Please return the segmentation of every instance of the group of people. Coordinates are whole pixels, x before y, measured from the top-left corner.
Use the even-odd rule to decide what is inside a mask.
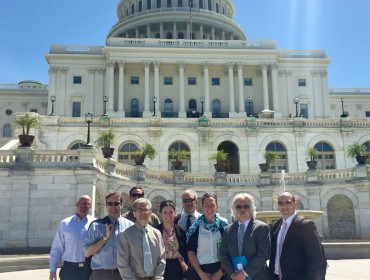
[[[86,195],[81,196],[76,203],[76,214],[61,221],[54,239],[50,253],[50,280],[57,280],[56,270],[59,262],[64,261],[59,273],[60,280],[122,280],[180,280],[184,279],[193,280],[245,280],[325,280],[326,258],[314,222],[298,215],[296,210],[298,203],[297,198],[289,192],[283,192],[278,197],[278,209],[283,217],[270,226],[256,219],[256,209],[253,196],[246,193],[237,193],[232,202],[232,224],[218,214],[218,203],[216,193],[205,193],[201,199],[202,214],[197,211],[198,199],[196,192],[192,190],[185,190],[182,195],[183,212],[176,215],[176,208],[173,200],[165,200],[160,203],[160,211],[162,222],[152,211],[152,203],[144,197],[144,190],[138,186],[130,189],[131,211],[121,215],[123,204],[121,193],[113,192],[106,196],[106,206],[108,214],[105,218],[96,219],[88,215],[91,205],[91,198]]]

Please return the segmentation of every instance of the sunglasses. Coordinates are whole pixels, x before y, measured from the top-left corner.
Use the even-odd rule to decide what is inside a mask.
[[[182,199],[183,204],[184,203],[191,202],[191,203],[194,202],[194,199],[190,198],[184,198],[186,199]]]
[[[122,203],[118,202],[107,202],[107,205],[110,206],[118,206]]]
[[[250,209],[250,205],[246,204],[244,205],[236,205],[235,208],[239,210],[244,209]]]
[[[143,197],[143,194],[132,194],[129,196],[139,198]]]
[[[290,205],[294,202],[291,200],[288,200],[284,201],[278,201],[278,205],[282,206],[283,205]]]

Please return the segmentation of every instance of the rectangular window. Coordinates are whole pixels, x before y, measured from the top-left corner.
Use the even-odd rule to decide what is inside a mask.
[[[82,82],[82,76],[73,76],[73,84],[81,84]]]
[[[138,85],[139,83],[139,77],[137,76],[131,76],[131,84],[134,85]]]
[[[168,9],[170,7],[172,7],[172,0],[167,0],[167,5]]]
[[[306,118],[308,118],[308,105],[306,104],[301,103],[300,106],[300,113],[301,117]]]
[[[30,112],[38,113],[38,110],[36,109],[30,109]]]
[[[171,77],[164,77],[164,85],[172,85],[173,83],[173,78]]]
[[[188,85],[196,85],[196,77],[188,77]]]
[[[147,10],[150,10],[151,8],[151,0],[147,0]]]
[[[244,86],[252,86],[253,85],[253,81],[252,78],[244,78]]]
[[[212,85],[214,86],[218,85],[216,86],[220,85],[220,78],[218,77],[214,77],[210,80],[212,81]]]
[[[301,87],[305,87],[306,85],[306,79],[298,79],[298,86]]]
[[[81,102],[73,102],[72,105],[72,117],[80,117],[81,115]]]
[[[366,110],[365,115],[367,118],[370,117],[370,111],[367,111]]]

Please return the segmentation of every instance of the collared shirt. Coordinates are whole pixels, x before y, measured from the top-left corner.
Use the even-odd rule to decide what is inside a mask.
[[[65,261],[74,262],[84,262],[85,260],[83,246],[87,231],[90,224],[95,218],[89,215],[88,215],[81,220],[76,214],[65,219],[60,222],[56,233],[53,241],[50,253],[50,272],[56,272],[58,264],[61,260]]]
[[[274,273],[278,275],[279,273],[280,258],[279,254],[280,248],[280,237],[282,233],[282,226],[280,226],[279,232],[277,238],[276,252],[275,261]],[[291,224],[294,218],[297,214],[297,212],[296,212],[287,219],[286,220],[282,219],[282,225],[284,221],[287,224],[284,235],[285,236],[288,231]]]
[[[151,226],[155,227],[161,223],[160,219],[159,218],[156,214],[152,213],[150,217],[149,218],[148,222]],[[132,209],[121,216],[133,222],[134,224],[136,221],[136,219],[133,214],[133,210]]]
[[[246,232],[248,226],[251,219],[249,219],[243,223],[244,225],[244,232]],[[240,230],[240,225],[242,224],[239,220],[238,223],[238,235]]]
[[[188,215],[192,216],[191,217],[190,220],[192,225],[200,215],[200,213],[196,210],[191,214],[187,214],[186,212],[183,212],[180,217],[177,224],[180,228],[182,228],[186,233],[187,229],[186,230],[187,219]]]
[[[134,224],[130,221],[120,216],[117,221],[108,216],[110,220],[113,225],[113,231],[111,236],[106,242],[103,247],[92,256],[91,265],[92,270],[100,269],[117,269],[117,252],[118,234]],[[106,232],[106,224],[95,222],[94,221],[91,225],[86,237],[85,241],[84,250],[90,245],[98,241],[104,237]]]
[[[166,261],[165,256],[165,252],[163,240],[160,231],[150,226],[146,226],[152,258],[152,260],[154,271],[154,275],[147,275],[144,270],[144,258],[142,248],[143,248],[142,241],[143,234],[142,230],[144,227],[136,222],[135,225],[129,228],[119,235],[117,261],[118,267],[122,280],[135,280],[139,277],[146,277],[153,276],[155,280],[162,280],[164,274]]]

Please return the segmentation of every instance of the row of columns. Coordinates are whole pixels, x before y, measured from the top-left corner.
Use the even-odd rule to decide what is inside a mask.
[[[234,81],[234,71],[235,65],[237,70],[238,90],[238,113],[245,116],[244,97],[244,77],[243,72],[244,64],[241,63],[227,62],[228,82],[228,89],[229,111],[230,116],[236,115]],[[145,60],[144,65],[144,109],[143,116],[150,117],[150,65],[153,64],[154,72],[153,96],[157,97],[156,107],[156,111],[160,115],[159,103],[161,105],[159,87],[160,83],[159,78],[159,73],[160,61],[150,62]],[[184,88],[185,84],[185,62],[179,60],[178,64],[179,86],[179,117],[186,117],[185,102],[185,92]],[[114,73],[115,61],[108,61],[106,74],[108,98],[112,101],[108,103],[108,110],[110,114],[114,113]],[[211,109],[209,84],[209,63],[205,60],[202,64],[203,68],[204,90],[205,103],[204,112],[205,116],[211,116]],[[125,61],[118,61],[118,112],[124,112],[124,73]],[[273,64],[271,68],[273,101],[275,111],[279,111],[278,92],[278,81],[277,66]],[[269,95],[267,74],[268,64],[261,64],[263,84],[263,99],[264,109],[269,109]]]

